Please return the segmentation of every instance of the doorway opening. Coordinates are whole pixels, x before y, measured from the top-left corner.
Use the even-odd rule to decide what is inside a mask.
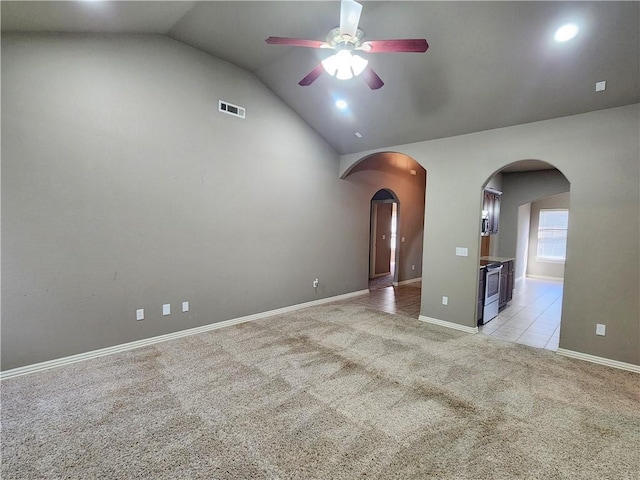
[[[399,254],[399,248],[396,240],[399,210],[399,203],[394,193],[387,189],[381,189],[371,198],[371,220],[370,247],[369,290],[375,290],[393,285],[397,280],[397,261]]]
[[[555,351],[559,348],[563,297],[564,265],[567,254],[567,238],[569,230],[569,181],[559,170],[547,163],[534,160],[528,160],[511,164],[495,174],[483,187],[483,204],[481,216],[480,251],[480,282],[478,302],[478,324],[480,333],[498,337],[505,340]],[[485,319],[481,304],[483,300],[482,283],[490,266],[495,268],[499,264],[503,266],[500,278],[499,310],[495,317]],[[496,197],[497,209],[493,215],[487,205],[487,195]]]
[[[415,159],[398,152],[379,152],[362,158],[343,173],[342,178],[358,186],[365,195],[357,206],[364,210],[361,214],[369,214],[370,228],[368,242],[361,253],[368,256],[362,264],[361,279],[372,288],[388,286],[379,290],[393,294],[398,286],[415,283],[414,287],[421,284],[422,276],[423,237],[425,220],[425,200],[427,172]],[[385,241],[389,241],[388,251],[389,265],[383,272],[377,264],[375,252],[378,247],[376,243],[373,228],[377,219],[377,208],[382,211],[385,207],[377,206],[385,203],[392,203],[390,224],[394,228],[389,227]],[[395,244],[391,243],[397,233]],[[392,214],[395,202],[395,215]],[[368,205],[369,212],[365,211]]]

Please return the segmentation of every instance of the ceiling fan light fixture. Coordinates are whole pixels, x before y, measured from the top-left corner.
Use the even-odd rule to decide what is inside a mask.
[[[340,80],[348,80],[352,78],[353,78],[353,74],[350,68],[346,67],[348,68],[339,68],[335,76],[335,77]]]
[[[353,71],[353,75],[356,76],[360,75],[364,71],[368,64],[368,60],[367,60],[362,57],[358,55],[352,55],[351,68]]]
[[[325,70],[329,75],[334,76],[335,76],[336,73],[338,69],[338,60],[336,55],[334,54],[325,59],[321,62]]]
[[[343,80],[347,80],[361,74],[368,65],[368,61],[359,55],[352,55],[349,50],[340,50],[339,52],[322,61],[322,64],[325,70],[329,75],[334,76],[338,79]]]

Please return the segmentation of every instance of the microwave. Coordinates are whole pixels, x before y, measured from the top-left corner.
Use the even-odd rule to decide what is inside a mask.
[[[482,211],[481,228],[481,234],[484,235],[488,235],[490,231],[490,225],[488,211],[484,210]]]

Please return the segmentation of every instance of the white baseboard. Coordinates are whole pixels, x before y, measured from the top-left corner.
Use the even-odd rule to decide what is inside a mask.
[[[479,332],[478,327],[471,327],[430,317],[420,315],[418,319],[424,322],[441,326],[453,329],[462,331],[466,333],[475,334]]]
[[[398,282],[393,282],[394,287],[395,286],[399,286],[413,283],[420,282],[422,281],[422,277],[418,277],[416,278],[405,280]]]
[[[368,289],[325,298],[268,311],[227,320],[189,329],[118,345],[60,358],[8,370],[0,372],[0,380],[24,375],[57,367],[90,359],[96,358],[166,341],[184,337],[247,322],[323,304],[346,299],[370,293]]]
[[[606,358],[583,353],[564,349],[558,348],[557,352],[559,355],[582,360],[589,362],[607,366],[637,373],[640,373],[640,365],[636,365],[618,361]]]
[[[563,277],[556,277],[539,275],[531,274],[527,274],[526,277],[527,278],[544,280],[561,282],[565,282]]]

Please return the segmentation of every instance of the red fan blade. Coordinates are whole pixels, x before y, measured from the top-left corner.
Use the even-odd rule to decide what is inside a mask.
[[[268,44],[296,46],[314,48],[325,48],[329,46],[326,42],[312,40],[293,38],[279,37],[275,37],[271,36],[264,41]]]
[[[359,49],[369,53],[401,52],[410,53],[408,52],[421,53],[426,52],[429,46],[425,39],[398,39],[394,40],[375,40],[364,42]]]
[[[311,85],[323,72],[324,68],[321,62],[320,64],[313,69],[309,74],[302,79],[299,83],[300,86],[307,86]]]
[[[384,84],[384,83],[381,79],[370,67],[366,67],[362,74],[361,74],[365,81],[372,90],[380,89]]]

